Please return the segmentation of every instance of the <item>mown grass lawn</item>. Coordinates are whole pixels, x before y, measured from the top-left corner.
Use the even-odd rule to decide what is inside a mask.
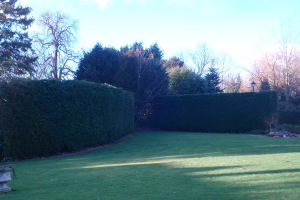
[[[300,138],[274,138],[258,135],[193,133],[185,132],[141,132],[135,134],[118,144],[91,152],[72,156],[14,162],[18,178],[8,184],[14,190],[6,194],[0,194],[0,199],[24,199],[29,200],[40,199],[78,199],[82,200],[113,199],[142,199],[222,199],[300,199]]]

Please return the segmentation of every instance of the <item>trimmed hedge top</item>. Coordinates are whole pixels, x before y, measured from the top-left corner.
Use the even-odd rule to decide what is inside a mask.
[[[89,82],[69,80],[68,81],[54,80],[41,80],[37,81],[25,80],[16,80],[9,83],[4,83],[1,88],[1,126],[3,133],[4,145],[3,150],[5,157],[17,158],[21,159],[53,155],[62,152],[67,152],[81,150],[88,147],[92,147],[112,142],[125,135],[133,132],[134,116],[134,95],[121,89],[108,85],[103,85]]]
[[[264,119],[273,113],[277,112],[277,93],[273,91],[271,92],[249,93],[231,93],[211,94],[189,95],[163,96],[156,98],[153,108],[153,113],[147,125],[165,130],[197,131],[204,132],[245,132],[257,129],[264,129],[265,127]]]

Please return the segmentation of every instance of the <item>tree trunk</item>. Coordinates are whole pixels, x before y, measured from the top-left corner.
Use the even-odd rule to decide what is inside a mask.
[[[54,56],[53,65],[53,69],[54,79],[58,79],[57,68],[57,61],[58,57],[57,59],[58,53],[58,45],[55,45]]]

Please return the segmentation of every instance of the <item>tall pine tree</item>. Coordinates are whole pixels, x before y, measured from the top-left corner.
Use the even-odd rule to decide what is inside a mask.
[[[220,89],[219,84],[222,82],[220,78],[219,73],[216,68],[212,67],[210,67],[208,72],[205,76],[206,84],[207,84],[206,88],[206,92],[209,93],[215,93],[224,92],[222,91],[224,90]]]
[[[32,64],[38,59],[30,54],[32,50],[31,43],[32,40],[29,38],[27,30],[30,25],[34,22],[34,18],[29,18],[28,16],[32,9],[28,7],[23,7],[16,4],[18,0],[0,0],[0,75],[2,79],[19,75],[23,75],[27,73],[31,74],[34,70]]]

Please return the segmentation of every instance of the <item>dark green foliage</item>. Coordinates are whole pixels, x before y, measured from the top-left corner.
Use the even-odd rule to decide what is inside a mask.
[[[40,81],[16,80],[9,83],[4,83],[1,88],[1,127],[3,131],[4,145],[3,153],[6,157],[23,159],[28,158],[46,156],[57,154],[61,152],[68,152],[110,143],[123,136],[132,132],[133,128],[133,107],[134,99],[133,94],[109,85],[104,85],[82,81],[41,80]]]
[[[296,125],[300,125],[300,111],[298,110],[280,110],[279,113],[279,124],[287,124]]]
[[[177,62],[170,62],[168,67],[169,79],[169,94],[174,94],[178,95],[183,94],[192,94],[209,93],[213,93],[224,92],[220,89],[219,85],[221,82],[219,75],[216,68],[210,68],[208,73],[206,74],[205,79],[191,70],[185,67],[180,67],[179,65],[175,66],[176,65],[172,66],[171,63],[175,64]]]
[[[300,96],[294,96],[296,97],[292,97],[290,100],[290,103],[294,104],[292,105],[294,106],[298,106],[299,109],[300,101]]]
[[[2,132],[0,129],[0,162],[2,160],[3,156],[3,141]]]
[[[299,134],[300,134],[300,126],[296,125],[294,127],[294,133]]]
[[[261,82],[260,91],[270,91],[271,89],[271,87],[267,78],[265,77]]]
[[[184,67],[180,67],[182,68],[173,68],[169,73],[169,93],[172,94],[178,95],[183,94],[195,94],[204,93],[205,91],[205,85],[206,87],[205,79],[202,78],[198,75],[191,71],[191,70]]]
[[[273,90],[272,92],[252,93],[232,93],[189,95],[165,96],[159,97],[156,99],[156,103],[153,107],[153,114],[147,125],[166,130],[194,131],[207,132],[218,132],[222,133],[231,132],[245,132],[257,129],[265,129],[266,125],[264,122],[265,117],[269,116],[273,113],[277,112],[277,95]]]
[[[217,68],[211,67],[210,66],[208,73],[205,75],[206,85],[207,83],[205,91],[207,93],[216,93],[223,92],[222,88],[221,90],[219,86],[219,85],[221,82],[221,81]]]
[[[146,51],[146,55],[148,55],[148,58],[151,54],[152,56],[152,58],[158,60],[162,60],[162,59],[164,55],[164,53],[162,49],[161,50],[157,43],[155,43],[149,47]]]
[[[145,117],[148,113],[150,107],[154,98],[159,95],[163,95],[167,93],[168,83],[168,76],[166,70],[163,66],[163,59],[162,61],[163,52],[156,43],[148,48],[144,49],[143,44],[135,42],[131,47],[126,46],[121,48],[121,52],[124,57],[124,63],[129,74],[133,77],[133,81],[130,82],[131,88],[128,90],[134,92],[135,96],[135,126],[138,126],[141,118]]]
[[[279,126],[279,130],[287,131],[291,133],[300,134],[300,127],[299,125],[283,124]]]
[[[98,44],[89,52],[85,53],[83,58],[82,58],[76,73],[76,80],[84,80],[102,83],[108,83],[134,93],[135,95],[135,122],[138,123],[140,118],[145,115],[154,97],[158,95],[166,94],[168,85],[168,77],[166,70],[163,66],[163,52],[156,43],[145,50],[143,44],[135,42],[132,46],[122,47],[120,51],[110,48],[105,48]]]
[[[149,102],[148,101],[149,94],[157,95],[155,93],[165,92],[167,88],[167,75],[162,65],[163,52],[156,43],[144,50],[142,43],[137,43],[137,42],[130,46],[121,47],[120,51],[110,47],[103,47],[98,42],[91,51],[85,52],[83,58],[81,58],[80,63],[77,70],[75,79],[79,80],[83,80],[100,83],[107,83],[117,87],[120,87],[124,89],[135,93],[136,100]]]
[[[27,28],[33,23],[34,19],[28,17],[29,13],[31,12],[31,8],[28,7],[16,6],[17,0],[0,0],[0,74],[3,79],[16,75],[22,75],[27,73],[27,72],[31,73],[33,71],[32,64],[36,61],[37,57],[29,56],[29,50],[32,50],[31,45],[31,40],[28,36]]]
[[[80,61],[78,68],[76,72],[76,80],[83,80],[100,83],[106,83],[118,87],[122,87],[125,89],[129,89],[126,81],[131,82],[129,81],[133,79],[126,72],[122,64],[123,60],[122,54],[117,50],[111,47],[102,47],[102,44],[97,43],[90,52],[84,52],[84,54]]]
[[[279,128],[282,130],[287,131],[291,133],[295,133],[295,126],[288,124],[282,124]]]

